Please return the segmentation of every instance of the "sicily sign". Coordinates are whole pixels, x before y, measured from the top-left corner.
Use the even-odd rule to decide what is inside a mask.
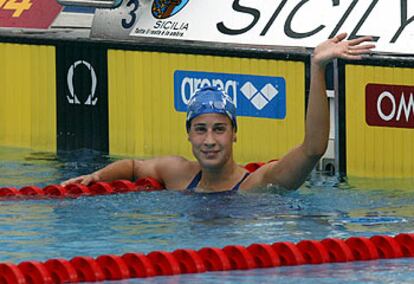
[[[407,0],[279,0],[273,1],[261,0],[153,0],[151,1],[140,1],[141,13],[134,27],[131,32],[131,36],[137,36],[234,43],[268,45],[300,46],[313,47],[319,42],[343,32],[347,32],[350,38],[355,38],[365,35],[371,35],[374,39],[378,51],[402,53],[414,53],[414,2]]]

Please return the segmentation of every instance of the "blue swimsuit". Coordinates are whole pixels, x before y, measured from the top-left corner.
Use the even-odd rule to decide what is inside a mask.
[[[187,187],[187,190],[192,191],[194,191],[197,187],[201,179],[202,175],[202,171],[199,171],[198,173]],[[238,190],[242,182],[248,177],[250,173],[248,171],[243,177],[230,191],[225,191],[228,192],[233,192]]]

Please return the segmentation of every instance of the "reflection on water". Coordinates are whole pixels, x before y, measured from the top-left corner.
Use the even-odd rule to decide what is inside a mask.
[[[412,178],[364,178],[350,177],[346,179],[349,187],[356,190],[361,189],[365,191],[380,191],[387,190],[390,197],[395,194],[399,195],[405,192],[409,193],[414,191],[414,177]]]
[[[29,150],[3,147],[0,147],[0,186],[7,186],[22,187],[26,185],[37,185],[42,187],[49,184],[56,183],[74,176],[88,173],[101,167],[111,161],[111,159],[95,151],[85,149],[71,152],[62,152],[57,155],[52,153],[38,152],[33,152]]]
[[[56,257],[70,258],[76,255],[122,254],[133,251],[147,252],[155,250],[171,251],[177,248],[223,247],[230,244],[272,243],[279,241],[297,242],[304,239],[322,239],[328,237],[347,238],[353,236],[370,236],[380,234],[394,235],[403,232],[414,232],[414,194],[411,181],[394,180],[350,179],[343,184],[334,177],[314,175],[300,190],[292,192],[278,192],[223,194],[194,194],[164,191],[135,193],[107,196],[85,197],[76,199],[50,200],[0,201],[0,262],[8,261],[16,263],[30,259],[43,260]],[[87,173],[108,164],[112,159],[95,152],[85,150],[57,155],[4,148],[0,148],[0,186],[17,186],[32,185],[45,186],[78,175]]]

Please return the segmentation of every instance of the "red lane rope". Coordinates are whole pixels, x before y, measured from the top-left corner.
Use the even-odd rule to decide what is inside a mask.
[[[66,186],[56,185],[49,185],[43,188],[40,188],[36,186],[26,186],[19,189],[11,187],[4,187],[0,188],[0,200],[33,199],[65,198],[76,198],[82,196],[89,196],[111,194],[116,194],[143,191],[153,191],[165,189],[163,185],[158,181],[150,177],[146,177],[148,178],[138,179],[135,183],[127,180],[117,180],[110,183],[106,182],[100,182],[94,183],[89,186],[85,186],[80,184],[70,184]]]
[[[64,198],[76,198],[82,196],[88,196],[134,192],[141,191],[153,191],[165,189],[164,185],[156,179],[150,177],[138,179],[137,181],[133,182],[126,180],[116,180],[109,183],[107,182],[98,182],[94,183],[89,186],[74,183],[66,186],[56,185],[49,185],[43,188],[40,188],[36,186],[26,186],[19,189],[12,187],[0,187],[0,200],[33,199]],[[249,163],[244,166],[249,172],[253,172],[265,164],[262,162],[252,162],[254,163]]]
[[[0,283],[11,284],[69,283],[126,279],[183,274],[188,273],[201,273],[209,271],[243,270],[293,265],[316,264],[408,257],[414,257],[414,234],[400,234],[394,237],[386,236],[374,236],[370,238],[360,237],[352,237],[345,240],[340,239],[328,238],[321,241],[309,240],[303,240],[296,244],[288,242],[279,242],[272,244],[253,244],[247,247],[239,245],[230,245],[223,248],[203,248],[197,251],[190,249],[178,249],[172,252],[156,251],[147,254],[137,253],[127,253],[121,256],[113,255],[102,255],[95,258],[87,256],[76,256],[70,260],[60,259],[50,259],[44,262],[34,261],[25,261],[17,265],[10,263],[0,263]]]

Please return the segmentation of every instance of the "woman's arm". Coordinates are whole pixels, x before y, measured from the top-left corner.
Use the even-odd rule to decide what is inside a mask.
[[[135,160],[129,159],[121,160],[112,163],[101,169],[94,172],[90,174],[77,177],[68,180],[61,183],[64,186],[71,183],[79,183],[84,185],[88,185],[93,182],[105,181],[108,182],[115,180],[122,179],[133,180],[135,173],[134,175]]]
[[[173,178],[179,179],[181,177],[182,173],[186,171],[189,164],[188,160],[178,156],[165,156],[167,157],[162,157],[145,160],[139,160],[127,159],[114,162],[101,169],[90,174],[77,177],[62,182],[62,186],[72,183],[79,183],[84,185],[88,185],[93,182],[103,181],[108,182],[121,179],[134,180],[139,178],[150,177],[154,178],[163,183],[166,184],[166,180]]]
[[[258,172],[262,174],[262,184],[277,184],[289,189],[297,189],[305,180],[323,154],[325,153],[329,137],[329,108],[326,93],[325,70],[326,65],[335,58],[341,58],[351,60],[361,59],[361,55],[368,53],[375,47],[373,44],[365,44],[363,43],[373,40],[369,37],[363,37],[348,41],[344,40],[347,34],[341,34],[333,38],[328,40],[320,44],[315,48],[311,61],[311,78],[310,91],[306,116],[305,130],[305,134],[303,143],[276,162],[273,162],[263,167],[263,170]]]

